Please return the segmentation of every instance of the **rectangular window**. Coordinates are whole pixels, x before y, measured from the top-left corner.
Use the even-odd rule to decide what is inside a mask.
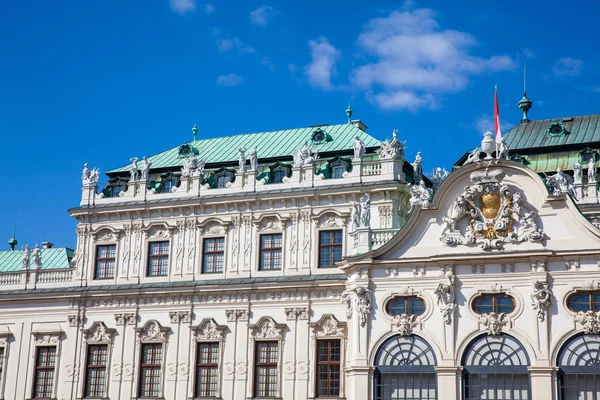
[[[96,251],[95,279],[109,279],[114,278],[115,273],[116,255],[116,245],[101,245],[97,246]]]
[[[317,397],[335,397],[339,396],[340,388],[340,373],[341,351],[341,342],[338,338],[333,340],[317,340]]]
[[[85,397],[96,398],[105,397],[107,364],[108,349],[108,345],[88,345],[85,383],[85,389],[84,393]]]
[[[140,379],[139,390],[139,397],[159,397],[161,390],[161,368],[163,347],[162,343],[154,344],[149,344],[142,344],[141,351]]]
[[[219,394],[217,393],[219,376],[218,374],[219,352],[219,342],[211,342],[209,343],[198,343],[197,350],[196,386],[195,393],[195,397],[215,397]]]
[[[163,242],[150,242],[149,246],[148,265],[147,276],[168,276],[169,248],[169,244],[168,240]]]
[[[37,347],[36,352],[36,357],[34,383],[33,399],[53,398],[54,379],[56,363],[56,346],[48,346],[46,347]]]
[[[319,258],[318,267],[335,267],[335,262],[341,261],[342,257],[343,230],[335,230],[331,231],[319,231]]]
[[[254,397],[273,397],[277,396],[278,356],[278,341],[266,341],[264,342],[256,342],[255,355],[255,368]]]
[[[282,267],[282,234],[265,234],[260,236],[260,255],[259,270],[280,270]]]
[[[346,172],[346,167],[344,166],[333,166],[331,170],[331,177],[335,179],[343,178],[343,173]]]
[[[224,238],[208,238],[203,240],[203,273],[218,273],[223,272],[224,266]]]

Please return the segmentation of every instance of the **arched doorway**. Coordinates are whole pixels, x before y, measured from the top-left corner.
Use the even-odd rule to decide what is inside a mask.
[[[504,334],[494,336],[488,335],[479,336],[469,346],[463,357],[462,364],[463,368],[463,400],[500,400],[530,400],[530,379],[528,367],[530,365],[526,350],[514,337]]]
[[[578,400],[582,399],[591,400],[600,400],[600,335],[577,335],[568,340],[561,349],[558,357],[557,364],[559,368],[558,383],[559,386],[558,391],[560,400]]]
[[[375,359],[374,386],[374,400],[437,400],[436,374],[435,370],[436,360],[433,350],[425,340],[416,335],[406,336],[397,335],[388,339],[380,346]]]

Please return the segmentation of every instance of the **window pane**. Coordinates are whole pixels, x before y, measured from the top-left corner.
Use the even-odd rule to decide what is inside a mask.
[[[278,342],[256,342],[255,367],[256,374],[255,381],[255,396],[260,397],[277,396],[277,382],[278,346]]]
[[[339,396],[340,378],[340,362],[341,342],[338,338],[333,340],[317,340],[317,368],[316,372],[317,390],[317,396],[322,397]]]
[[[216,397],[218,393],[217,393],[219,374],[218,376],[219,343],[216,342],[212,343],[199,343],[198,346],[197,365],[196,376],[196,397]]]
[[[496,297],[497,301],[497,307],[496,312],[501,313],[509,313],[513,311],[514,309],[514,304],[511,298],[506,296],[498,296]]]
[[[142,344],[142,351],[140,373],[140,387],[139,392],[141,397],[156,397],[160,396],[161,386],[161,374],[162,352],[162,344]]]
[[[37,347],[36,365],[34,391],[34,397],[43,398],[53,398],[54,375],[56,358],[56,347]]]
[[[224,238],[208,238],[203,240],[203,273],[214,273],[223,272],[224,266]]]
[[[102,279],[113,278],[115,273],[116,253],[116,245],[101,245],[96,248],[95,278],[96,279]]]
[[[88,352],[85,383],[85,397],[103,397],[105,393],[107,360],[107,345],[90,345],[88,348]]]

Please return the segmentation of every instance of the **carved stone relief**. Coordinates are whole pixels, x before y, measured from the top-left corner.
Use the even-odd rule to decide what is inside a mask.
[[[344,218],[341,217],[333,213],[327,213],[318,218],[318,227],[321,228],[326,228],[343,227],[345,223]]]
[[[111,343],[114,337],[115,329],[107,328],[103,322],[99,321],[95,321],[91,326],[91,327],[82,331],[84,339],[89,343]]]
[[[503,313],[499,313],[491,312],[493,313],[483,314],[479,316],[479,322],[483,324],[487,329],[487,334],[494,336],[500,334],[504,326],[508,324],[508,317]]]
[[[365,327],[368,316],[372,311],[372,301],[371,290],[361,286],[358,286],[354,288],[344,291],[341,298],[341,302],[346,304],[346,312],[347,318],[351,318],[354,312],[359,319],[361,327]]]
[[[412,335],[414,326],[416,325],[416,315],[401,314],[394,316],[392,320],[392,324],[396,326],[398,333],[402,336],[407,336]]]
[[[134,313],[117,313],[119,314],[115,314],[115,320],[117,325],[133,325],[135,324],[137,319],[137,315]]]
[[[197,340],[222,340],[224,332],[227,328],[227,326],[217,324],[215,320],[211,318],[205,318],[194,328],[193,332]]]
[[[211,235],[225,235],[227,231],[227,229],[224,225],[214,221],[208,223],[204,225],[202,231],[204,235],[210,234]]]
[[[337,320],[332,314],[325,314],[315,323],[308,324],[313,329],[313,334],[317,337],[344,337],[345,333],[346,323],[342,323]]]
[[[284,332],[283,332],[286,326],[285,324],[277,324],[272,318],[268,317],[263,317],[255,324],[250,324],[249,326],[251,334],[254,339],[283,339]]]
[[[149,320],[140,328],[135,328],[141,341],[146,342],[146,341],[167,342],[167,335],[170,328],[166,327],[162,327],[157,321],[153,320]]]
[[[582,311],[578,312],[575,317],[575,320],[581,324],[583,328],[585,334],[592,334],[596,335],[600,334],[600,311],[590,311],[592,310],[586,312]]]

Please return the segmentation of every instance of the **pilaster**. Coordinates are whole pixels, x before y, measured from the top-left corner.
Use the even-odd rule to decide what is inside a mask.
[[[557,398],[555,393],[556,383],[556,369],[553,367],[527,367],[530,373],[531,385],[531,393],[533,398],[538,399],[553,399]]]
[[[437,380],[438,398],[446,400],[459,400],[461,397],[461,387],[462,367],[454,366],[438,366],[434,367],[437,374]]]

